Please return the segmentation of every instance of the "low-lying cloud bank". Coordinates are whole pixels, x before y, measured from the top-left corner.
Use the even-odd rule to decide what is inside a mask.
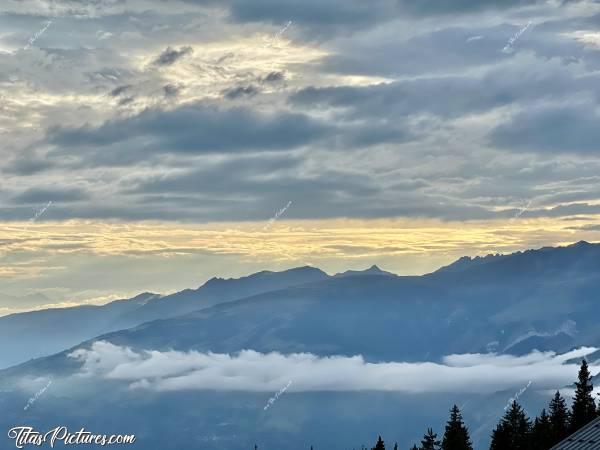
[[[598,349],[585,347],[560,355],[553,352],[534,352],[524,356],[489,354],[473,354],[451,355],[444,358],[441,363],[425,362],[414,363],[398,362],[367,363],[361,356],[334,356],[322,357],[307,353],[282,354],[274,352],[266,354],[245,350],[233,355],[209,353],[169,351],[137,351],[99,340],[89,349],[77,349],[68,356],[82,362],[80,376],[93,376],[129,382],[131,388],[141,388],[162,391],[191,390],[275,391],[293,379],[292,391],[359,391],[364,390],[393,391],[410,393],[441,392],[487,393],[500,391],[531,383],[533,389],[555,389],[570,384],[576,379],[579,359],[596,351]],[[591,363],[592,374],[600,373],[600,364]]]

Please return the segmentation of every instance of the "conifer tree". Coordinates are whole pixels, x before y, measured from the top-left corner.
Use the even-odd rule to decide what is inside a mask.
[[[567,408],[566,402],[562,396],[561,396],[559,391],[556,391],[554,398],[551,401],[549,407],[549,418],[551,427],[552,445],[554,445],[565,439],[569,434],[569,412]]]
[[[492,440],[490,450],[528,450],[529,446],[531,429],[531,422],[520,405],[515,400],[503,417],[492,434]]]
[[[421,445],[420,450],[440,450],[440,442],[437,438],[437,433],[436,435],[430,427],[428,429],[422,441],[421,440]]]
[[[414,446],[409,450],[419,450],[417,446],[416,445],[412,445]]]
[[[583,359],[578,376],[578,381],[575,383],[576,387],[575,396],[573,402],[570,420],[570,432],[574,433],[591,421],[595,419],[596,415],[596,407],[594,399],[592,395],[593,387],[592,378],[589,371],[587,361]]]
[[[393,450],[398,450],[398,446],[397,441],[394,445],[394,446]]]
[[[547,414],[545,409],[543,409],[539,418],[537,416],[532,429],[532,439],[531,441],[532,445],[531,450],[549,450],[554,444],[552,433],[552,427],[549,416]]]
[[[468,430],[464,424],[459,408],[455,404],[450,411],[450,418],[446,425],[441,447],[442,450],[473,450],[472,443],[471,443]]]
[[[501,420],[496,427],[492,432],[491,439],[490,450],[502,450],[507,449],[510,442],[510,437],[505,425]]]
[[[376,444],[374,448],[374,450],[385,450],[385,447],[384,442],[381,437],[382,436],[379,436]]]

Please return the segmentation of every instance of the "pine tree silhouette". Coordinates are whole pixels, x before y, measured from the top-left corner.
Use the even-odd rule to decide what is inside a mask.
[[[464,424],[459,408],[455,404],[450,411],[450,418],[446,425],[441,447],[442,450],[473,450],[473,449],[468,430]]]
[[[531,422],[520,405],[514,400],[510,407],[501,420],[492,434],[492,440],[490,450],[528,450],[531,430]]]
[[[551,427],[552,445],[554,445],[565,439],[569,434],[569,428],[570,416],[565,399],[561,396],[559,391],[556,392],[549,406],[549,418]]]
[[[591,421],[595,419],[596,415],[596,407],[594,399],[592,395],[593,387],[592,379],[587,362],[584,358],[578,375],[578,380],[575,384],[576,386],[575,396],[573,402],[569,430],[572,434],[581,428]]]
[[[424,436],[423,440],[421,441],[421,445],[420,450],[440,450],[440,442],[437,438],[437,434],[435,434],[431,428],[428,428],[427,432]]]
[[[374,450],[385,450],[385,447],[384,442],[381,437],[382,436],[378,436],[378,439],[376,444],[374,448]]]
[[[531,434],[532,439],[531,441],[532,445],[531,450],[548,450],[554,445],[552,433],[552,426],[548,415],[545,409],[543,409],[539,418],[537,416],[533,425]]]

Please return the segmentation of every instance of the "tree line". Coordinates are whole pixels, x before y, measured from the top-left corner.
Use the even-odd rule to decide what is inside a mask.
[[[515,399],[492,432],[490,450],[548,450],[596,418],[600,416],[600,401],[597,409],[593,395],[593,383],[587,362],[584,358],[581,364],[572,405],[570,409],[558,390],[548,405],[548,411],[543,409],[540,415],[532,421]],[[443,436],[439,440],[437,435],[431,428],[427,429],[419,446],[414,445],[409,450],[474,450],[469,432],[458,407],[454,405],[450,411],[450,418],[446,424]],[[385,450],[385,443],[380,435],[375,445],[371,450]],[[398,450],[397,442],[392,449]]]
[[[587,361],[583,359],[578,375],[578,380],[575,384],[576,390],[570,410],[565,400],[557,390],[548,407],[548,411],[543,409],[540,415],[532,421],[518,402],[514,400],[492,432],[490,450],[548,450],[595,419],[600,416],[600,401],[597,409],[593,394],[593,384]],[[409,450],[474,450],[468,428],[463,419],[462,414],[458,406],[454,405],[450,410],[450,417],[446,424],[443,436],[439,440],[437,435],[432,428],[428,428],[421,441],[420,446],[414,445]],[[375,445],[371,450],[386,450],[384,441],[380,435]],[[398,450],[398,444],[394,443],[393,450]],[[258,450],[256,444],[254,450]]]

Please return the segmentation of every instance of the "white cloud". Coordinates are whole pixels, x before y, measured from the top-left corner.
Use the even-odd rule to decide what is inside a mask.
[[[129,382],[131,388],[141,388],[162,391],[193,390],[276,391],[293,379],[292,391],[350,391],[371,390],[404,392],[408,393],[437,392],[489,393],[505,390],[531,382],[538,389],[556,389],[571,383],[576,379],[578,367],[575,360],[598,350],[594,348],[583,348],[560,355],[553,352],[536,352],[523,356],[488,354],[449,355],[441,363],[423,362],[414,363],[398,362],[368,363],[360,356],[333,356],[323,357],[307,353],[299,353],[284,355],[276,352],[265,354],[247,349],[233,355],[211,353],[167,351],[137,351],[99,340],[89,349],[78,349],[68,356],[83,363],[79,376],[95,376]],[[593,373],[600,372],[600,366],[590,366]]]
[[[563,35],[569,38],[575,39],[577,41],[582,43],[587,46],[595,48],[600,48],[600,32],[588,30],[580,30],[574,32],[566,33]]]

